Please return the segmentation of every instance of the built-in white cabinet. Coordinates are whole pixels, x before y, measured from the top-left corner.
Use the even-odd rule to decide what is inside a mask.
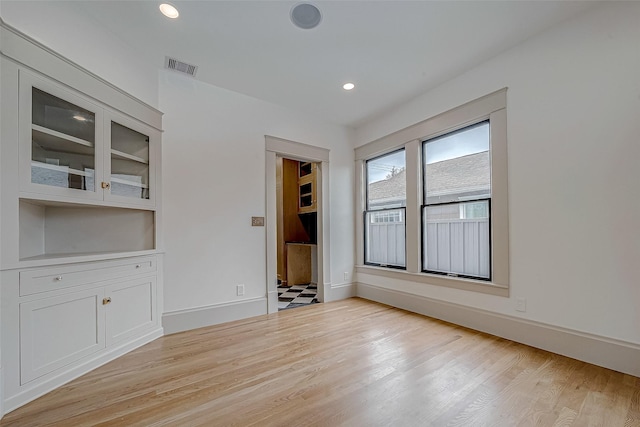
[[[20,385],[24,385],[43,376],[53,373],[119,343],[153,330],[158,324],[156,304],[156,277],[154,273],[155,264],[151,258],[127,260],[20,271],[19,294]],[[129,270],[134,274],[133,278],[122,273]],[[120,278],[104,281],[100,281],[111,276]]]
[[[163,335],[160,314],[162,305],[161,160],[162,113],[11,28],[0,20],[0,166],[0,388],[0,411],[10,411],[97,367]]]
[[[92,99],[26,70],[19,69],[20,164],[21,192],[54,196],[54,200],[68,201],[80,199],[113,202],[139,207],[153,208],[155,204],[157,151],[159,147],[159,131],[136,120],[99,105]]]

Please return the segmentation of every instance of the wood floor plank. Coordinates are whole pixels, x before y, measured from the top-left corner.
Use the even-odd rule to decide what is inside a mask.
[[[5,416],[0,427],[17,426],[347,426],[568,426],[598,425],[633,427],[640,426],[640,379],[395,308],[355,298],[326,304],[321,304],[165,336],[91,372]]]

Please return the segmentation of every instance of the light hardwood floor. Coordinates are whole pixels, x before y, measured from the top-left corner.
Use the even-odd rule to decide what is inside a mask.
[[[227,426],[484,426],[640,426],[640,379],[412,313],[359,299],[311,306],[163,337],[62,387],[5,416],[0,426],[58,425],[63,426],[161,426]]]

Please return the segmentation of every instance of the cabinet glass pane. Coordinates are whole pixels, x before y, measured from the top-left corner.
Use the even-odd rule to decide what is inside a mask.
[[[95,114],[92,112],[37,89],[33,87],[32,96],[32,123],[31,127],[32,141],[31,181],[35,183],[66,188],[94,191],[95,137]]]
[[[300,163],[299,166],[299,177],[303,177],[308,175],[311,174],[312,170],[312,163]]]
[[[305,195],[311,195],[312,193],[312,183],[308,183],[299,186],[300,197],[304,196]]]
[[[111,122],[111,194],[128,197],[144,199],[149,199],[149,137],[145,135],[121,125],[115,122]]]

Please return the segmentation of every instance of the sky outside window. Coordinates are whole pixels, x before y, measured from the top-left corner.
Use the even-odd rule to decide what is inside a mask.
[[[470,128],[466,128],[462,131],[431,140],[427,142],[425,156],[426,164],[429,164],[482,152],[489,150],[489,122],[484,122]]]
[[[489,122],[484,122],[473,127],[468,128],[463,131],[429,141],[425,155],[426,164],[434,163],[481,152],[489,150]],[[402,150],[368,162],[367,170],[369,183],[377,182],[386,178],[393,170],[397,171],[405,167],[405,152]]]

